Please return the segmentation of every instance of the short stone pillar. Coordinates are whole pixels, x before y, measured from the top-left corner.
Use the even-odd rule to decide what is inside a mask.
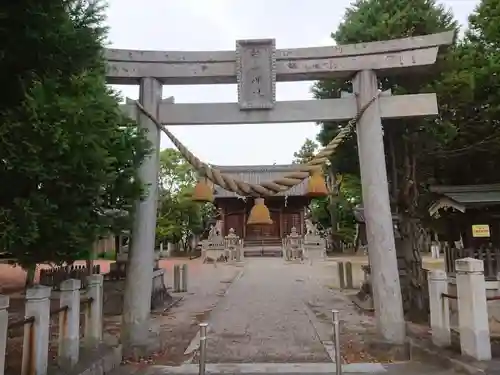
[[[187,292],[188,288],[188,265],[186,264],[182,264],[180,268],[180,291],[183,292]]]
[[[61,312],[59,319],[59,335],[58,358],[58,362],[61,367],[72,367],[78,362],[79,356],[79,338],[80,316],[80,295],[81,281],[77,279],[69,279],[64,281],[60,285],[60,307],[67,306],[67,310]]]
[[[154,269],[158,269],[159,267],[159,263],[161,256],[160,252],[156,251],[154,251],[153,270]]]
[[[7,342],[8,318],[9,297],[5,295],[0,295],[0,375],[4,375],[5,363],[5,358]]]
[[[448,298],[443,296],[443,293],[448,294],[448,281],[446,272],[442,270],[431,270],[428,274],[429,302],[430,306],[430,322],[432,338],[432,341],[435,345],[443,347],[451,345],[450,317],[449,304]]]
[[[491,348],[487,305],[486,296],[486,288],[484,276],[484,265],[482,260],[469,258],[455,260],[458,301],[458,308],[461,351],[461,353],[477,360],[491,360]]]
[[[96,346],[102,341],[103,333],[103,275],[98,274],[87,277],[87,297],[92,299],[92,302],[86,305],[85,318],[86,316],[85,327],[85,344],[88,346]]]
[[[47,375],[49,336],[50,312],[50,303],[51,287],[38,285],[26,290],[25,316],[34,318],[33,324],[24,324],[23,355],[22,353],[23,360],[21,374]]]
[[[316,234],[307,234],[304,238],[304,252],[305,252],[311,266],[315,260],[324,260],[326,257],[326,241],[320,236]]]
[[[180,283],[181,281],[180,269],[180,265],[178,264],[177,264],[173,266],[173,292],[177,293],[181,291]]]

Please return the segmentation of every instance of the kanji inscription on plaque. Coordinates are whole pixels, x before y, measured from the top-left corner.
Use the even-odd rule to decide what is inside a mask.
[[[238,101],[241,109],[272,109],[275,103],[276,67],[276,51],[274,39],[261,39],[259,40],[239,40],[236,47],[238,94]]]

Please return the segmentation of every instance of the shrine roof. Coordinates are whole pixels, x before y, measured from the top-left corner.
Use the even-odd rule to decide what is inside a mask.
[[[430,186],[430,191],[447,197],[457,202],[467,206],[484,205],[495,205],[500,204],[500,184],[487,184],[483,185],[448,185],[450,186],[442,185],[438,185]]]
[[[438,196],[428,208],[429,215],[438,219],[441,210],[446,210],[450,208],[457,211],[464,213],[467,208],[478,209],[484,207],[500,205],[500,184],[486,184],[482,185],[431,185],[429,190]]]
[[[276,179],[283,178],[288,173],[293,172],[296,165],[287,164],[289,165],[261,165],[239,166],[212,166],[225,174],[237,179],[250,183],[258,184],[258,183],[271,181]],[[276,194],[278,196],[304,196],[307,191],[307,180],[304,180],[303,182],[284,192]],[[230,192],[216,185],[214,197],[216,198],[237,197],[235,193]]]

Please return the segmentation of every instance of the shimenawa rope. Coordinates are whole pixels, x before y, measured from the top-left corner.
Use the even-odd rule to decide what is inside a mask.
[[[304,180],[309,177],[311,172],[326,163],[329,157],[334,153],[336,149],[352,131],[354,127],[365,111],[380,95],[380,89],[368,102],[359,109],[355,117],[349,121],[347,125],[343,127],[330,143],[317,153],[311,161],[306,164],[296,166],[296,171],[288,173],[282,178],[267,182],[262,182],[259,184],[252,184],[233,178],[210,166],[199,159],[192,153],[162,124],[148,111],[144,108],[140,102],[135,101],[137,108],[146,116],[155,123],[157,127],[165,133],[183,156],[195,169],[201,175],[206,176],[209,180],[227,190],[235,193],[241,196],[265,197],[274,195],[280,192],[288,190],[294,186],[299,184]]]

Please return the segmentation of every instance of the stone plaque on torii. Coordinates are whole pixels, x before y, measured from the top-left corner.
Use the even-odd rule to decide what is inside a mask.
[[[263,39],[261,40],[245,40],[237,41],[236,54],[238,93],[238,102],[241,110],[251,109],[270,109],[274,108],[276,97],[276,52],[274,39]]]
[[[379,331],[384,339],[401,344],[406,336],[390,208],[381,119],[438,115],[436,94],[385,95],[379,96],[377,79],[396,74],[411,74],[427,69],[435,63],[439,48],[453,42],[454,32],[445,33],[386,41],[339,46],[287,49],[275,49],[273,40],[239,40],[235,51],[142,51],[107,49],[107,83],[116,84],[139,84],[141,104],[162,123],[168,125],[248,124],[257,123],[320,122],[351,120],[365,104],[376,98],[357,123],[357,134],[370,263],[373,270],[372,277],[374,303]],[[143,163],[139,172],[144,181],[150,184],[150,193],[146,199],[138,203],[132,237],[130,280],[134,280],[133,290],[134,296],[126,295],[124,301],[132,307],[124,322],[124,337],[130,334],[136,342],[141,340],[138,328],[150,314],[147,305],[151,278],[148,271],[152,265],[155,230],[159,140],[160,133],[153,121],[143,115],[139,115],[133,105],[125,105],[125,110],[138,119],[140,126],[148,130],[148,137],[157,151]],[[355,96],[321,100],[275,101],[275,82],[326,79],[344,79],[352,77]],[[174,104],[172,99],[161,100],[162,85],[213,84],[219,83],[238,83],[238,103],[188,103]]]

